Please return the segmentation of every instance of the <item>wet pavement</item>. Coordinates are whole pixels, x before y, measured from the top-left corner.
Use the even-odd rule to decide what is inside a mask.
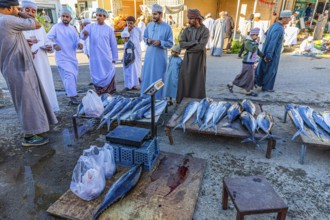
[[[308,104],[317,109],[330,110],[330,89],[329,60],[284,55],[281,60],[278,78],[276,82],[276,93],[263,93],[253,100],[264,104],[264,108],[273,114],[276,122],[274,132],[281,138],[271,160],[266,159],[249,144],[243,147],[238,140],[200,135],[184,134],[180,131],[174,133],[175,145],[169,145],[162,126],[158,125],[160,149],[181,154],[192,153],[196,156],[207,159],[208,165],[203,181],[201,190],[193,219],[235,219],[235,213],[232,207],[224,213],[221,208],[221,177],[231,175],[262,175],[266,176],[289,205],[288,219],[327,219],[330,215],[330,197],[329,193],[330,181],[329,164],[330,154],[329,150],[308,149],[305,166],[298,163],[300,146],[299,140],[291,141],[292,132],[292,125],[282,123],[283,104],[293,102]],[[57,114],[60,123],[51,127],[51,131],[47,134],[50,139],[50,143],[43,147],[25,148],[21,146],[22,134],[18,120],[3,79],[0,78],[0,86],[4,92],[4,97],[0,103],[0,117],[1,121],[0,134],[0,219],[58,219],[46,213],[47,208],[61,196],[69,187],[73,169],[82,151],[92,145],[103,146],[107,132],[104,128],[96,131],[97,120],[79,120],[80,131],[85,134],[78,140],[74,138],[72,123],[72,116],[76,111],[76,107],[70,105],[66,97],[61,80],[54,64],[54,57],[50,56],[55,85],[61,110]],[[207,88],[208,97],[231,100],[239,100],[246,98],[240,90],[234,88],[235,94],[230,94],[226,89],[226,83],[233,79],[240,70],[242,62],[234,55],[226,55],[221,58],[208,57]],[[87,90],[94,88],[88,85],[90,81],[88,60],[83,54],[78,53],[79,64],[78,91],[81,99]],[[118,94],[123,88],[123,81],[121,64],[117,64],[117,74],[116,79]],[[176,109],[172,107],[163,115],[162,121],[167,122]],[[128,96],[137,96],[138,92],[123,93]],[[265,217],[255,219],[274,219]]]

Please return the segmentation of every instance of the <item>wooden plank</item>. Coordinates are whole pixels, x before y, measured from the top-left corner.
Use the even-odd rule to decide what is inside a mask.
[[[304,136],[306,135],[300,134],[299,136],[303,144],[310,146],[313,146],[326,148],[330,148],[330,137],[325,131],[323,135],[321,135],[322,139],[322,140],[316,136],[314,132],[306,126],[304,126],[304,129],[309,136],[310,137]],[[288,114],[296,131],[297,131],[297,129],[293,121],[293,117],[290,111],[288,111]],[[318,127],[321,131],[322,129]]]
[[[121,200],[111,206],[101,215],[99,219],[141,219],[145,220],[152,219],[192,219],[203,175],[206,165],[206,160],[197,158],[170,153],[162,152],[159,158],[158,165],[152,172],[143,172],[141,179],[133,190]],[[69,219],[80,220],[91,219],[93,213],[98,207],[112,183],[124,173],[128,168],[118,170],[120,171],[112,178],[107,183],[106,189],[100,197],[92,201],[88,202],[82,200],[75,195],[69,190],[65,193],[53,204],[48,208],[47,212],[60,217]],[[185,159],[190,159],[187,165],[189,170],[185,179],[173,192],[167,195],[170,191],[171,184],[177,173],[178,167],[182,165]]]
[[[251,136],[245,128],[241,125],[240,120],[237,120],[232,123],[231,128],[225,125],[229,122],[225,119],[224,119],[216,126],[218,127],[218,131],[216,135],[231,137],[244,138],[250,137]],[[166,126],[167,127],[171,129],[175,127],[182,120],[183,114],[184,109],[187,104],[192,101],[200,101],[200,99],[184,98],[180,104],[177,110],[169,121]],[[215,135],[215,133],[213,129],[208,130],[204,131],[199,131],[199,129],[198,125],[190,125],[195,121],[196,117],[196,112],[186,123],[186,131],[190,132]],[[255,135],[255,138],[258,139],[262,138],[265,134],[266,133],[260,132],[262,133],[257,132]],[[256,113],[257,115],[262,111],[260,105],[254,103],[256,108]],[[177,128],[181,130],[183,129],[181,128]]]

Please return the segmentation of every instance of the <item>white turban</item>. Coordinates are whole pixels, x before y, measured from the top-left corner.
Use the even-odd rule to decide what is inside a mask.
[[[62,7],[61,14],[61,15],[66,14],[70,16],[71,18],[72,16],[72,11],[66,7],[64,7],[63,9]]]
[[[299,15],[300,14],[299,11],[296,11],[295,14]]]
[[[254,17],[256,17],[260,18],[261,16],[261,14],[260,13],[256,13],[255,12]]]
[[[130,37],[130,33],[128,31],[124,31],[122,32],[121,33],[121,38],[129,38]]]
[[[37,10],[37,5],[34,0],[23,0],[22,3],[22,8],[29,7],[34,9]]]
[[[108,13],[105,9],[101,8],[97,8],[96,11],[97,14],[102,14],[106,17],[108,17]]]
[[[327,14],[328,14],[328,10],[325,10],[324,13]]]
[[[153,13],[157,12],[162,13],[162,6],[158,4],[153,4],[152,7],[152,13]]]
[[[181,52],[181,49],[179,45],[175,45],[170,49],[173,51],[179,53]]]
[[[89,18],[84,18],[83,20],[82,18],[82,23],[91,23],[91,19]]]
[[[280,17],[283,18],[287,18],[291,17],[292,13],[290,10],[283,10],[282,12],[281,10]]]

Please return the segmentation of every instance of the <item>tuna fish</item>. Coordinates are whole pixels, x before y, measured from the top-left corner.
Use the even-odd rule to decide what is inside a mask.
[[[184,132],[185,132],[185,124],[193,115],[197,110],[199,103],[200,102],[194,101],[189,103],[188,103],[185,108],[184,111],[182,119],[180,123],[176,126],[175,126],[173,130],[174,130],[179,127],[182,127]]]
[[[117,96],[116,98],[111,99],[111,101],[106,105],[108,106],[106,106],[104,111],[100,117],[102,117],[109,113],[120,100],[124,99],[125,98],[121,96]]]
[[[258,126],[257,130],[261,129],[262,131],[266,133],[266,135],[262,138],[261,138],[259,142],[260,142],[272,136],[270,133],[272,128],[274,124],[274,121],[272,116],[267,112],[262,112],[258,115],[257,120],[257,126]]]
[[[227,102],[219,102],[217,106],[213,115],[212,123],[211,128],[212,126],[216,134],[218,133],[218,129],[217,125],[227,114],[228,109],[230,108],[231,104]]]
[[[132,112],[134,112],[138,110],[151,103],[151,98],[148,98],[144,99],[140,98],[141,100],[142,101],[138,103],[132,110]]]
[[[228,110],[227,112],[227,116],[229,123],[230,124],[239,117],[242,112],[242,108],[240,104],[238,103],[234,103]]]
[[[142,119],[144,115],[151,107],[150,101],[149,100],[149,104],[148,104],[134,112],[130,115],[130,120],[138,120]]]
[[[106,93],[104,94],[102,94],[101,97],[102,102],[104,107],[106,107],[114,98],[114,97]]]
[[[167,101],[163,100],[158,102],[155,105],[155,116],[157,116],[161,115],[167,105]],[[151,118],[151,109],[148,110],[148,111],[144,113],[144,118]]]
[[[286,106],[286,110],[289,111],[290,111],[291,115],[292,115],[293,121],[298,131],[293,135],[292,140],[293,140],[300,134],[302,134],[308,137],[310,137],[309,136],[304,129],[304,124],[303,120],[297,110],[295,109],[293,104],[289,104]]]
[[[192,124],[192,125],[197,124],[200,128],[206,111],[209,106],[213,100],[208,98],[203,98],[205,99],[202,99],[199,103],[197,110],[196,119]]]
[[[298,106],[298,108],[297,109],[300,115],[304,122],[307,126],[309,128],[314,132],[316,136],[322,140],[321,136],[320,136],[322,133],[318,128],[315,122],[314,123],[313,114],[314,110],[308,106]]]
[[[218,103],[214,102],[212,102],[207,109],[204,116],[203,124],[201,125],[199,130],[205,130],[210,127],[209,124],[210,120],[211,121],[213,117],[213,115],[218,105]]]
[[[324,111],[326,112],[322,112],[321,114],[324,120],[324,121],[329,128],[330,128],[330,112],[328,111]]]
[[[316,124],[318,125],[325,131],[329,134],[330,134],[330,127],[328,127],[323,117],[323,115],[318,113],[314,111],[313,114],[313,118]]]
[[[77,116],[81,116],[81,115],[85,114],[84,109],[82,102],[78,105],[77,110]]]
[[[116,104],[109,113],[108,113],[101,118],[101,122],[97,129],[100,129],[106,122],[107,124],[107,130],[109,131],[111,123],[111,119],[115,116],[130,102],[130,98],[124,98],[122,99],[116,103]]]
[[[248,142],[252,142],[256,144],[258,147],[257,140],[256,142],[254,135],[255,137],[255,133],[257,126],[257,124],[255,118],[249,113],[245,111],[240,114],[240,116],[241,122],[243,126],[247,129],[251,136],[252,137],[247,138],[242,141],[242,143]]]
[[[255,115],[256,109],[255,105],[250,100],[246,99],[244,99],[241,103],[241,105],[244,111],[249,112],[251,115]]]
[[[132,100],[117,114],[116,118],[117,116],[117,121],[119,125],[120,123],[121,117],[125,114],[132,110],[134,107],[135,106],[140,102],[141,102],[142,99],[140,98],[136,98]]]
[[[102,213],[109,207],[120,199],[126,196],[129,191],[137,184],[141,176],[142,172],[142,165],[138,165],[133,167],[124,174],[115,182],[113,184],[109,190],[106,194],[104,199],[99,207],[93,216],[93,220],[97,220]]]

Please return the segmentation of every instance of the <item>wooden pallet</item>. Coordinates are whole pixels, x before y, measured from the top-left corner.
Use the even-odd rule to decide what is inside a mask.
[[[217,131],[216,135],[213,129],[210,130],[200,131],[198,125],[190,125],[196,120],[196,113],[186,122],[186,131],[188,132],[204,134],[213,135],[224,136],[226,137],[242,139],[250,137],[250,135],[246,129],[242,126],[239,120],[234,121],[230,127],[226,125],[228,120],[224,119],[217,125],[218,129],[218,133]],[[189,102],[196,101],[200,101],[200,99],[184,98],[178,107],[177,111],[174,114],[167,124],[165,128],[166,135],[168,136],[171,146],[174,142],[173,138],[172,133],[173,128],[182,120],[183,114],[185,107]],[[266,140],[268,142],[266,154],[266,158],[271,158],[271,152],[273,148],[274,150],[276,143],[276,139],[270,138]],[[263,111],[261,105],[254,103],[256,107],[256,115]],[[255,133],[255,137],[257,140],[262,138],[266,134],[262,132],[263,133]],[[181,130],[183,128],[177,128]],[[219,100],[214,100],[217,101]]]
[[[170,153],[161,152],[158,164],[154,170],[149,172],[143,172],[142,176],[135,188],[131,191],[122,199],[111,206],[101,215],[99,219],[141,219],[145,220],[168,219],[189,220],[193,218],[194,211],[198,196],[206,164],[206,160],[197,158]],[[98,208],[111,184],[125,172],[128,168],[120,168],[114,177],[107,182],[106,188],[100,197],[90,202],[83,201],[69,190],[65,193],[53,204],[48,208],[47,212],[60,217],[70,219],[81,220],[92,219],[93,212]],[[185,159],[189,160],[188,165],[189,169],[185,179],[177,188],[168,195],[170,188],[179,166],[181,166]]]

